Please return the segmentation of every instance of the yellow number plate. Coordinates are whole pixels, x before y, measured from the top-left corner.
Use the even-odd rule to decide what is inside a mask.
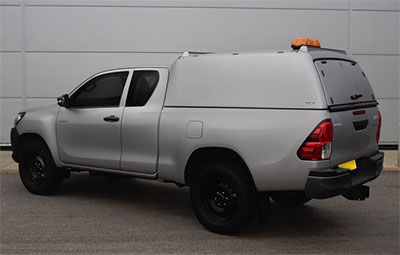
[[[348,169],[351,171],[356,169],[357,168],[356,163],[356,161],[355,160],[351,160],[351,161],[346,162],[342,164],[338,165],[338,167]]]

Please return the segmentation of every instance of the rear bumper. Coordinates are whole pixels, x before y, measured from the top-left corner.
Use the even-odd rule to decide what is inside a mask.
[[[379,151],[374,155],[358,159],[356,161],[357,165],[357,169],[351,171],[347,169],[340,168],[316,170],[310,171],[305,188],[305,192],[308,197],[322,199],[345,194],[354,188],[378,177],[383,169],[383,163],[384,153]]]
[[[11,129],[11,134],[10,134],[12,150],[13,151],[12,156],[13,160],[16,162],[18,162],[17,149],[18,139],[19,141],[19,135],[17,130],[15,127]]]

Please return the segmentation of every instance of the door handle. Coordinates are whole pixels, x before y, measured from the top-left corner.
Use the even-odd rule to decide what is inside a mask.
[[[364,95],[360,94],[354,94],[356,95],[352,95],[351,98],[351,99],[355,100],[362,97]]]
[[[119,117],[118,117],[114,115],[109,115],[111,116],[104,117],[103,120],[109,122],[117,122],[119,121]]]

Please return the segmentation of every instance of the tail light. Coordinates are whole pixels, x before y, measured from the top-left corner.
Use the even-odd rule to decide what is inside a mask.
[[[331,120],[324,120],[317,126],[304,142],[297,152],[298,157],[303,160],[325,160],[330,159],[331,155],[333,132],[332,124]]]
[[[381,114],[378,110],[379,125],[378,126],[376,137],[377,144],[379,143],[380,135],[382,120]]]

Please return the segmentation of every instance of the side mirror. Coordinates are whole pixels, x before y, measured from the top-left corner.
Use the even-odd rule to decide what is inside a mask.
[[[63,107],[68,108],[70,105],[68,94],[65,94],[57,98],[58,105],[62,106]]]

